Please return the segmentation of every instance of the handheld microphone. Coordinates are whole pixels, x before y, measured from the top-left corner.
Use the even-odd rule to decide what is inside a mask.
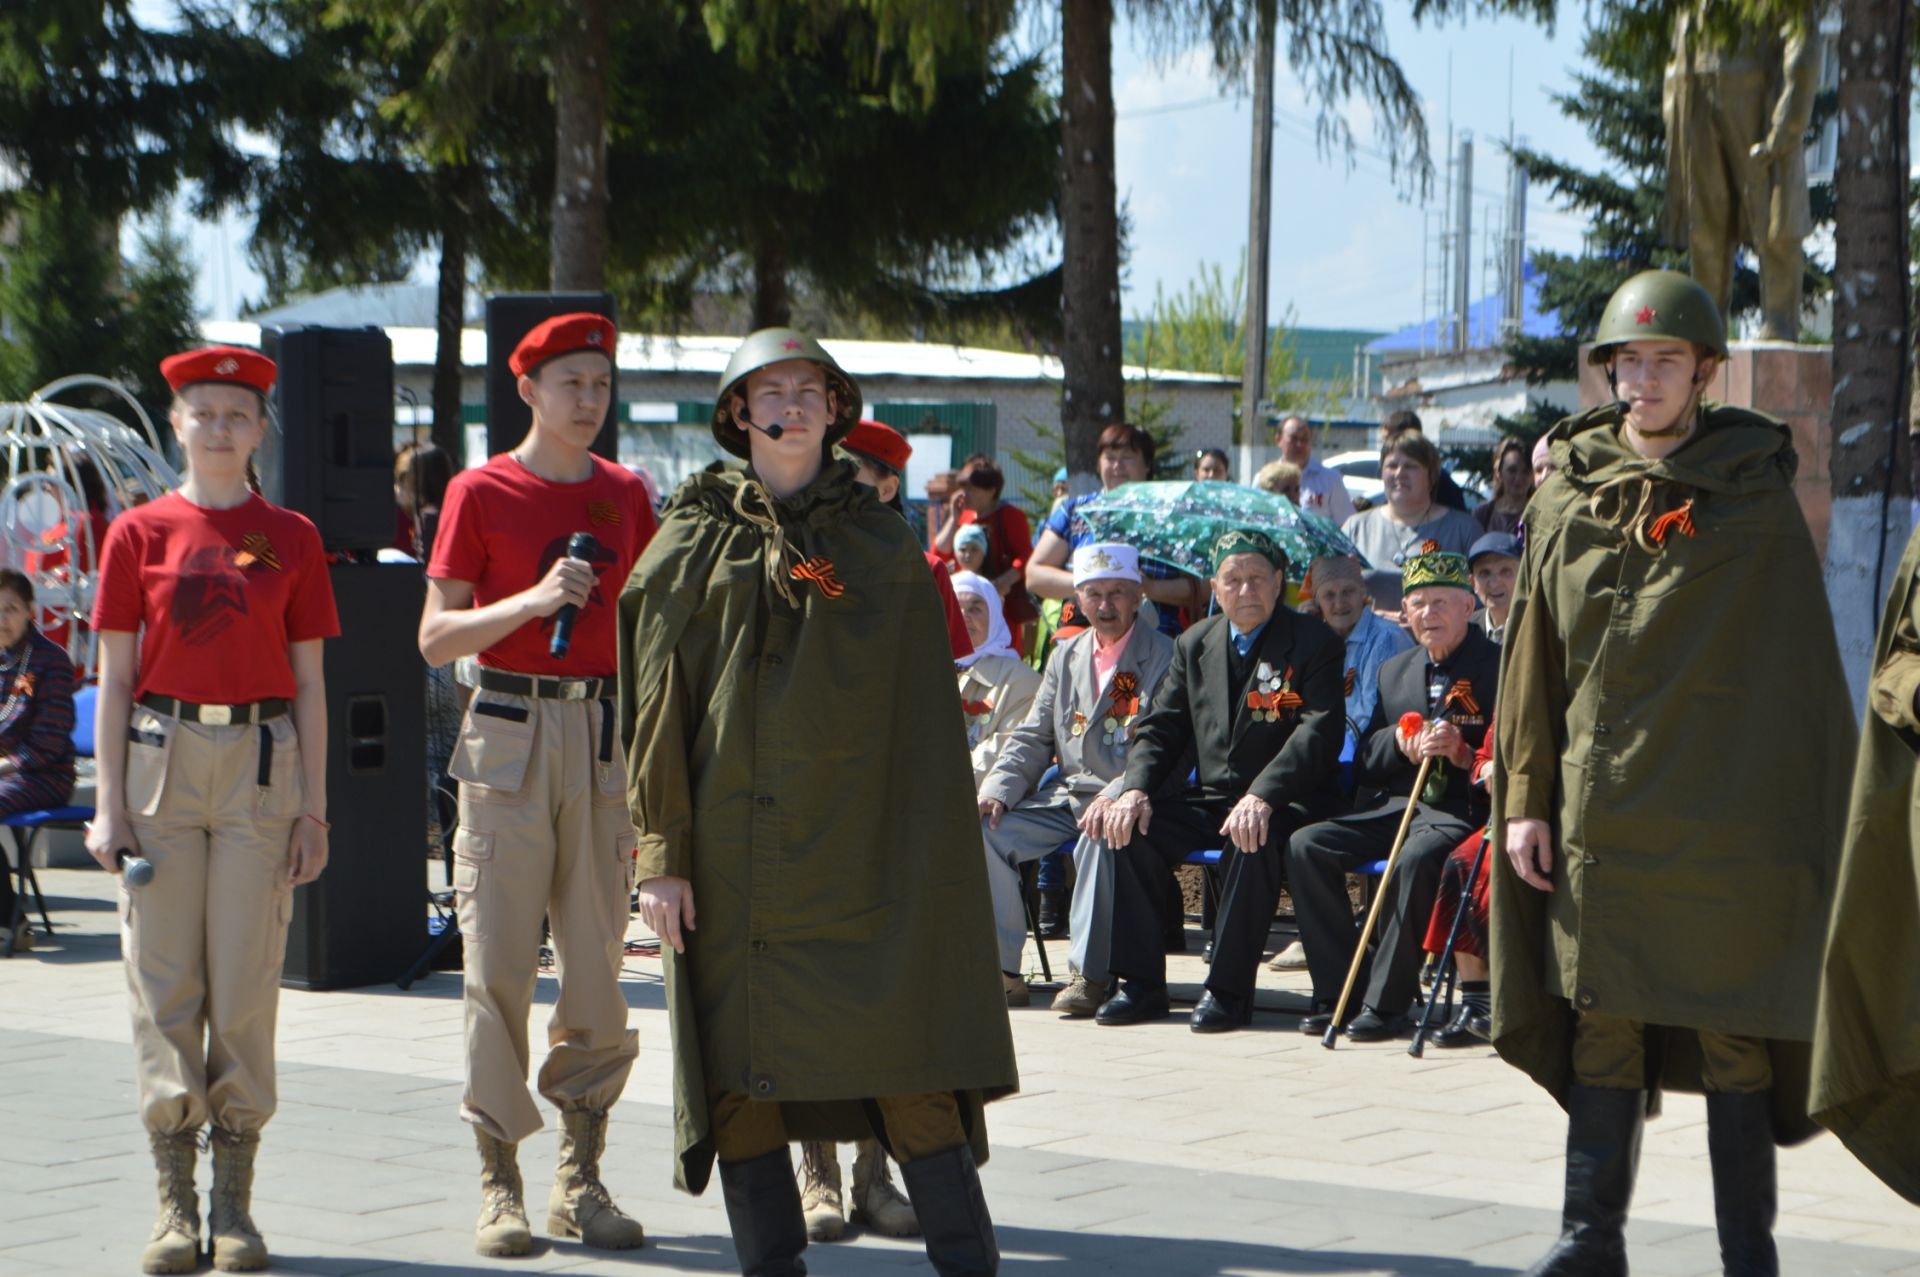
[[[116,851],[116,860],[121,866],[125,883],[131,890],[143,887],[152,881],[155,871],[152,862],[129,849],[123,848]]]
[[[578,610],[577,604],[565,604],[556,613],[554,629],[550,643],[550,655],[555,659],[565,658],[570,648],[571,637]],[[593,536],[586,532],[575,532],[569,540],[566,549],[566,557],[587,560],[598,546]]]

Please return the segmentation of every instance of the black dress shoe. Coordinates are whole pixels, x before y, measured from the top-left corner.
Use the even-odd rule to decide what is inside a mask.
[[[1253,1006],[1251,1000],[1209,991],[1204,992],[1191,1014],[1190,1029],[1196,1033],[1216,1033],[1228,1031],[1251,1024]]]
[[[1490,1017],[1468,1004],[1462,1003],[1447,1026],[1437,1033],[1432,1039],[1435,1045],[1444,1048],[1459,1048],[1484,1045],[1490,1042],[1491,1036]]]
[[[1407,1018],[1402,1014],[1384,1015],[1371,1008],[1366,1008],[1347,1026],[1346,1034],[1350,1041],[1361,1043],[1385,1041],[1402,1036],[1409,1027]]]
[[[1099,1025],[1114,1026],[1131,1025],[1168,1017],[1170,1013],[1170,1002],[1165,985],[1148,986],[1132,980],[1121,981],[1117,990],[1096,1012],[1094,1019]]]
[[[1301,1020],[1300,1029],[1302,1033],[1312,1036],[1323,1036],[1333,1020],[1333,1010],[1331,1004],[1316,1002],[1313,1011]],[[1345,1022],[1350,1024],[1358,1013],[1357,1004],[1350,1003],[1346,1011]]]

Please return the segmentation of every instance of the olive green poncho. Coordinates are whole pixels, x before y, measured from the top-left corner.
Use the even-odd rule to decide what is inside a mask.
[[[1879,629],[1870,696],[1854,773],[1851,808],[1828,944],[1814,1044],[1812,1111],[1815,1119],[1839,1136],[1859,1159],[1906,1199],[1920,1204],[1920,820],[1915,819],[1920,797],[1920,722],[1914,714],[1914,692],[1920,685],[1920,535],[1918,531],[1908,544]]]
[[[1796,461],[1786,427],[1760,414],[1709,407],[1698,434],[1663,461],[1641,459],[1618,436],[1623,404],[1565,419],[1551,433],[1557,471],[1531,500],[1521,570],[1505,638],[1497,724],[1495,847],[1503,847],[1505,817],[1544,819],[1554,825],[1553,893],[1526,886],[1501,854],[1494,858],[1491,917],[1494,1042],[1501,1055],[1565,1102],[1576,1008],[1673,1028],[1713,1030],[1767,1040],[1773,1063],[1775,1135],[1784,1142],[1813,1133],[1804,1106],[1820,957],[1840,841],[1853,723],[1817,555],[1791,485]],[[1650,1032],[1648,1088],[1700,1089],[1697,1034]]]
[[[770,508],[764,488],[741,473],[695,476],[679,489],[620,598],[620,697],[640,879],[667,874],[691,880],[697,919],[683,956],[663,953],[674,1052],[678,1186],[702,1192],[713,1163],[707,1087],[780,1103],[794,1139],[857,1139],[872,1133],[860,1100],[882,1095],[955,1092],[978,1160],[987,1154],[981,1102],[1017,1088],[971,774],[943,612],[907,523],[856,482],[852,464],[832,460],[812,486]]]

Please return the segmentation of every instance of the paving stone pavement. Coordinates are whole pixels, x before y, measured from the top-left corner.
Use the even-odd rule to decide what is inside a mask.
[[[1295,1030],[1306,976],[1262,972],[1258,1024],[1244,1033],[1198,1038],[1181,1021],[1109,1030],[1037,1009],[1011,1012],[1024,1091],[988,1110],[994,1157],[982,1173],[1008,1274],[1149,1274],[1178,1277],[1296,1274],[1486,1277],[1519,1271],[1541,1254],[1557,1227],[1564,1120],[1548,1098],[1485,1050],[1408,1057],[1404,1043],[1324,1049]],[[646,1249],[614,1257],[542,1239],[529,1259],[486,1261],[471,1253],[477,1159],[459,1117],[462,1015],[459,974],[435,974],[405,993],[393,988],[282,995],[279,1112],[264,1136],[254,1214],[276,1252],[272,1272],[293,1274],[720,1273],[737,1272],[717,1188],[696,1199],[672,1190],[668,1039],[657,960],[629,957],[624,982],[642,1054],[614,1121],[604,1178],[651,1235]],[[60,937],[0,969],[0,1277],[132,1274],[153,1216],[153,1171],[134,1111],[133,1070],[110,879],[92,870],[42,870]],[[1792,1277],[1920,1273],[1920,1217],[1825,1136],[1781,1154],[1781,1268]],[[1680,1095],[1648,1130],[1630,1237],[1634,1273],[1650,1277],[1718,1274],[1701,1101]],[[928,1269],[918,1243],[860,1236],[806,1252],[812,1273],[864,1277]],[[531,1202],[543,1202],[554,1151],[546,1132],[522,1149]],[[1171,977],[1192,997],[1201,973],[1197,953],[1172,960]],[[555,990],[543,976],[532,1022],[537,1045]],[[1051,945],[1056,970],[1065,966],[1065,944]]]

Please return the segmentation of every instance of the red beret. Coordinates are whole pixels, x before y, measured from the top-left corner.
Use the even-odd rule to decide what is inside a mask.
[[[583,350],[593,350],[614,361],[617,330],[612,320],[604,316],[591,313],[571,313],[550,318],[537,325],[522,338],[508,359],[509,368],[516,376],[527,375],[549,360]]]
[[[910,443],[897,431],[881,422],[870,420],[862,420],[854,425],[842,443],[845,448],[872,458],[897,472],[904,473],[912,451]]]
[[[186,386],[199,383],[221,383],[245,386],[265,395],[269,394],[275,381],[278,366],[272,360],[255,350],[227,345],[218,345],[172,355],[160,362],[159,369],[171,388],[177,392]]]

